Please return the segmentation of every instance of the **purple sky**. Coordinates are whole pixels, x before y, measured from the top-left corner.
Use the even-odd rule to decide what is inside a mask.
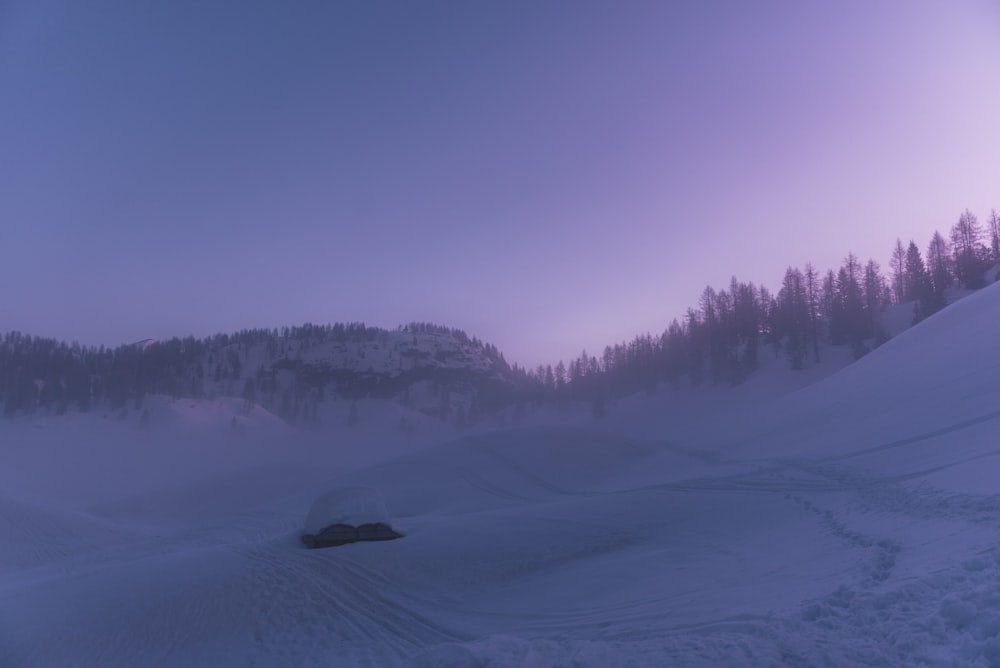
[[[418,319],[454,326],[499,346],[510,360],[529,365],[577,356],[647,331],[658,332],[696,301],[705,284],[723,288],[732,275],[777,288],[785,267],[811,261],[820,269],[834,268],[848,251],[886,265],[895,237],[914,238],[923,251],[933,230],[947,231],[967,206],[982,219],[1000,202],[1000,5],[995,2],[505,2],[58,2],[6,0],[0,12],[0,328],[94,344],[315,322],[358,321],[388,327]]]

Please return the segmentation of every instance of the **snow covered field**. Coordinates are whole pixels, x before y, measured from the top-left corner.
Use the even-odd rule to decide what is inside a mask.
[[[173,416],[147,429],[94,414],[14,420],[0,425],[0,667],[75,666],[836,666],[863,665],[1000,666],[1000,287],[996,284],[964,299],[823,380],[783,395],[767,370],[741,388],[643,396],[619,403],[603,422],[562,417],[551,424],[412,440],[348,430],[303,435],[256,411],[241,436],[228,429],[237,404],[160,402],[153,414]],[[381,491],[399,540],[310,551],[298,539],[313,498],[342,485],[366,485]]]

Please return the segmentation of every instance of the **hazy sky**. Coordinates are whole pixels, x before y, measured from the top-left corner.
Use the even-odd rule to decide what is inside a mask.
[[[724,287],[732,275],[776,288],[786,267],[811,261],[821,270],[837,266],[848,250],[886,265],[895,237],[914,238],[923,251],[933,230],[947,231],[967,206],[982,219],[1000,202],[1000,3],[918,0],[839,2],[409,2],[76,2],[0,0],[0,328],[96,345],[313,322],[358,321],[388,327],[418,319],[457,327],[501,347],[509,360],[531,365],[591,352],[646,331],[660,332],[710,285]]]

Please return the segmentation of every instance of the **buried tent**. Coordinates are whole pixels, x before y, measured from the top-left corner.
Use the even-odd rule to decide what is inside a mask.
[[[364,486],[349,486],[330,491],[315,500],[306,518],[305,532],[300,539],[309,548],[331,547],[361,541],[380,541],[403,537],[391,528],[383,499],[376,489]]]

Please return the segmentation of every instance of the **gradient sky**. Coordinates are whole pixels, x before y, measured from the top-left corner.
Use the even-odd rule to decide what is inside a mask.
[[[836,267],[848,251],[886,266],[895,237],[914,238],[923,251],[933,230],[947,231],[966,207],[983,218],[1000,202],[1000,6],[992,1],[737,2],[101,2],[0,0],[0,327],[92,345],[314,322],[357,321],[388,327],[415,320],[443,323],[497,344],[510,360],[531,366],[591,352],[646,331],[660,332],[710,285],[724,288],[732,275],[777,289],[786,265]]]

